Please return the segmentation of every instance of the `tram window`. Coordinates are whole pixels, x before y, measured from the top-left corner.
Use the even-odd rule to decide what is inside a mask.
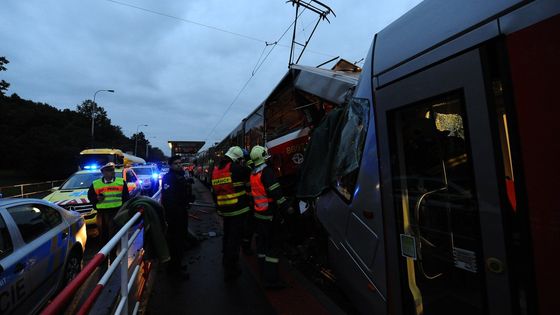
[[[245,136],[244,143],[245,147],[249,149],[254,146],[260,144],[264,142],[264,123],[263,112],[264,110],[262,106],[258,110],[248,117],[245,123]]]
[[[314,119],[320,119],[317,109],[322,103],[319,98],[303,91],[294,89],[292,85],[285,85],[275,96],[268,99],[274,99],[266,104],[265,116],[266,126],[266,132],[267,140],[271,140],[290,133],[314,123]]]
[[[415,243],[412,252],[402,244],[402,267],[404,295],[407,307],[413,309],[416,301],[422,301],[425,314],[481,314],[485,313],[484,282],[484,268],[481,262],[482,252],[477,204],[473,173],[470,157],[463,94],[460,90],[405,106],[388,113],[388,117],[391,145],[391,166],[393,174],[393,192],[399,232],[402,238],[414,239]]]
[[[351,100],[343,117],[342,124],[342,128],[340,136],[333,160],[332,170],[335,186],[339,193],[349,202],[352,198],[357,179],[360,163],[365,141],[369,119],[369,101],[366,99],[355,99]]]

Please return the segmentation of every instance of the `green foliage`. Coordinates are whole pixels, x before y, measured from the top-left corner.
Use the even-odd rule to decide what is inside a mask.
[[[156,162],[163,161],[167,160],[167,158],[161,149],[160,149],[156,147],[151,147],[150,145],[149,150],[149,152],[148,161],[152,162]]]
[[[0,80],[0,96],[4,96],[5,95],[4,92],[9,88],[10,84],[4,80]],[[0,56],[0,57],[0,71],[5,71],[8,69],[4,66],[10,62],[5,58],[6,57]]]
[[[91,109],[92,101],[87,100],[77,107],[77,111],[67,109],[61,110],[49,105],[22,99],[14,93],[9,97],[0,95],[0,150],[0,169],[17,170],[33,178],[46,180],[65,178],[77,170],[77,158],[80,151],[90,147],[91,133]],[[97,107],[96,111],[97,117],[95,127],[95,147],[119,148],[125,152],[134,150],[134,140],[125,136],[120,127],[112,125],[103,107]],[[142,145],[145,153],[145,141]],[[154,150],[153,157],[157,154]]]
[[[79,105],[77,105],[76,111],[81,114],[85,117],[89,117],[91,120],[92,113],[95,109],[95,120],[96,124],[103,124],[101,125],[112,124],[106,112],[103,107],[101,107],[92,101],[88,99],[83,102]]]

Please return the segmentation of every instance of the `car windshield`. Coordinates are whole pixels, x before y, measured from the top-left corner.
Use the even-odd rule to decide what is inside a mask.
[[[142,167],[144,168],[133,168],[134,172],[138,175],[147,175],[151,176],[153,173],[153,172],[152,168]]]
[[[72,176],[62,185],[61,190],[62,190],[85,189],[89,187],[92,183],[95,180],[101,177],[101,173],[84,173],[82,174],[75,174]]]
[[[99,171],[99,173],[89,173],[75,174],[68,179],[61,187],[60,190],[65,190],[84,189],[89,188],[93,181],[102,177],[102,175]],[[116,170],[115,175],[117,178],[123,178],[122,169],[120,170]]]

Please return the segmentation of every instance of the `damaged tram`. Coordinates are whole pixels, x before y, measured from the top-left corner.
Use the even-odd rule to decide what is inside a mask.
[[[328,253],[338,281],[362,314],[554,314],[560,309],[560,300],[555,295],[560,276],[556,269],[560,254],[560,204],[556,198],[559,178],[560,132],[557,86],[560,65],[560,2],[555,0],[519,1],[448,1],[426,0],[376,34],[353,98],[348,106],[346,122],[333,149],[330,174],[326,179],[331,188],[321,192],[316,203],[316,215],[328,233]]]

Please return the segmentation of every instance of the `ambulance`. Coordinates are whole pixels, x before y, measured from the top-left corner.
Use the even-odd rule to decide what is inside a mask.
[[[101,171],[97,167],[78,171],[72,175],[59,187],[53,188],[53,192],[45,197],[43,199],[54,203],[68,210],[76,211],[81,214],[85,221],[87,226],[94,227],[96,224],[96,211],[88,199],[87,192],[93,181],[102,177]],[[130,196],[133,197],[140,194],[141,190],[141,185],[140,181],[132,168],[128,167],[118,168],[115,171],[116,176],[124,179],[127,184]]]

